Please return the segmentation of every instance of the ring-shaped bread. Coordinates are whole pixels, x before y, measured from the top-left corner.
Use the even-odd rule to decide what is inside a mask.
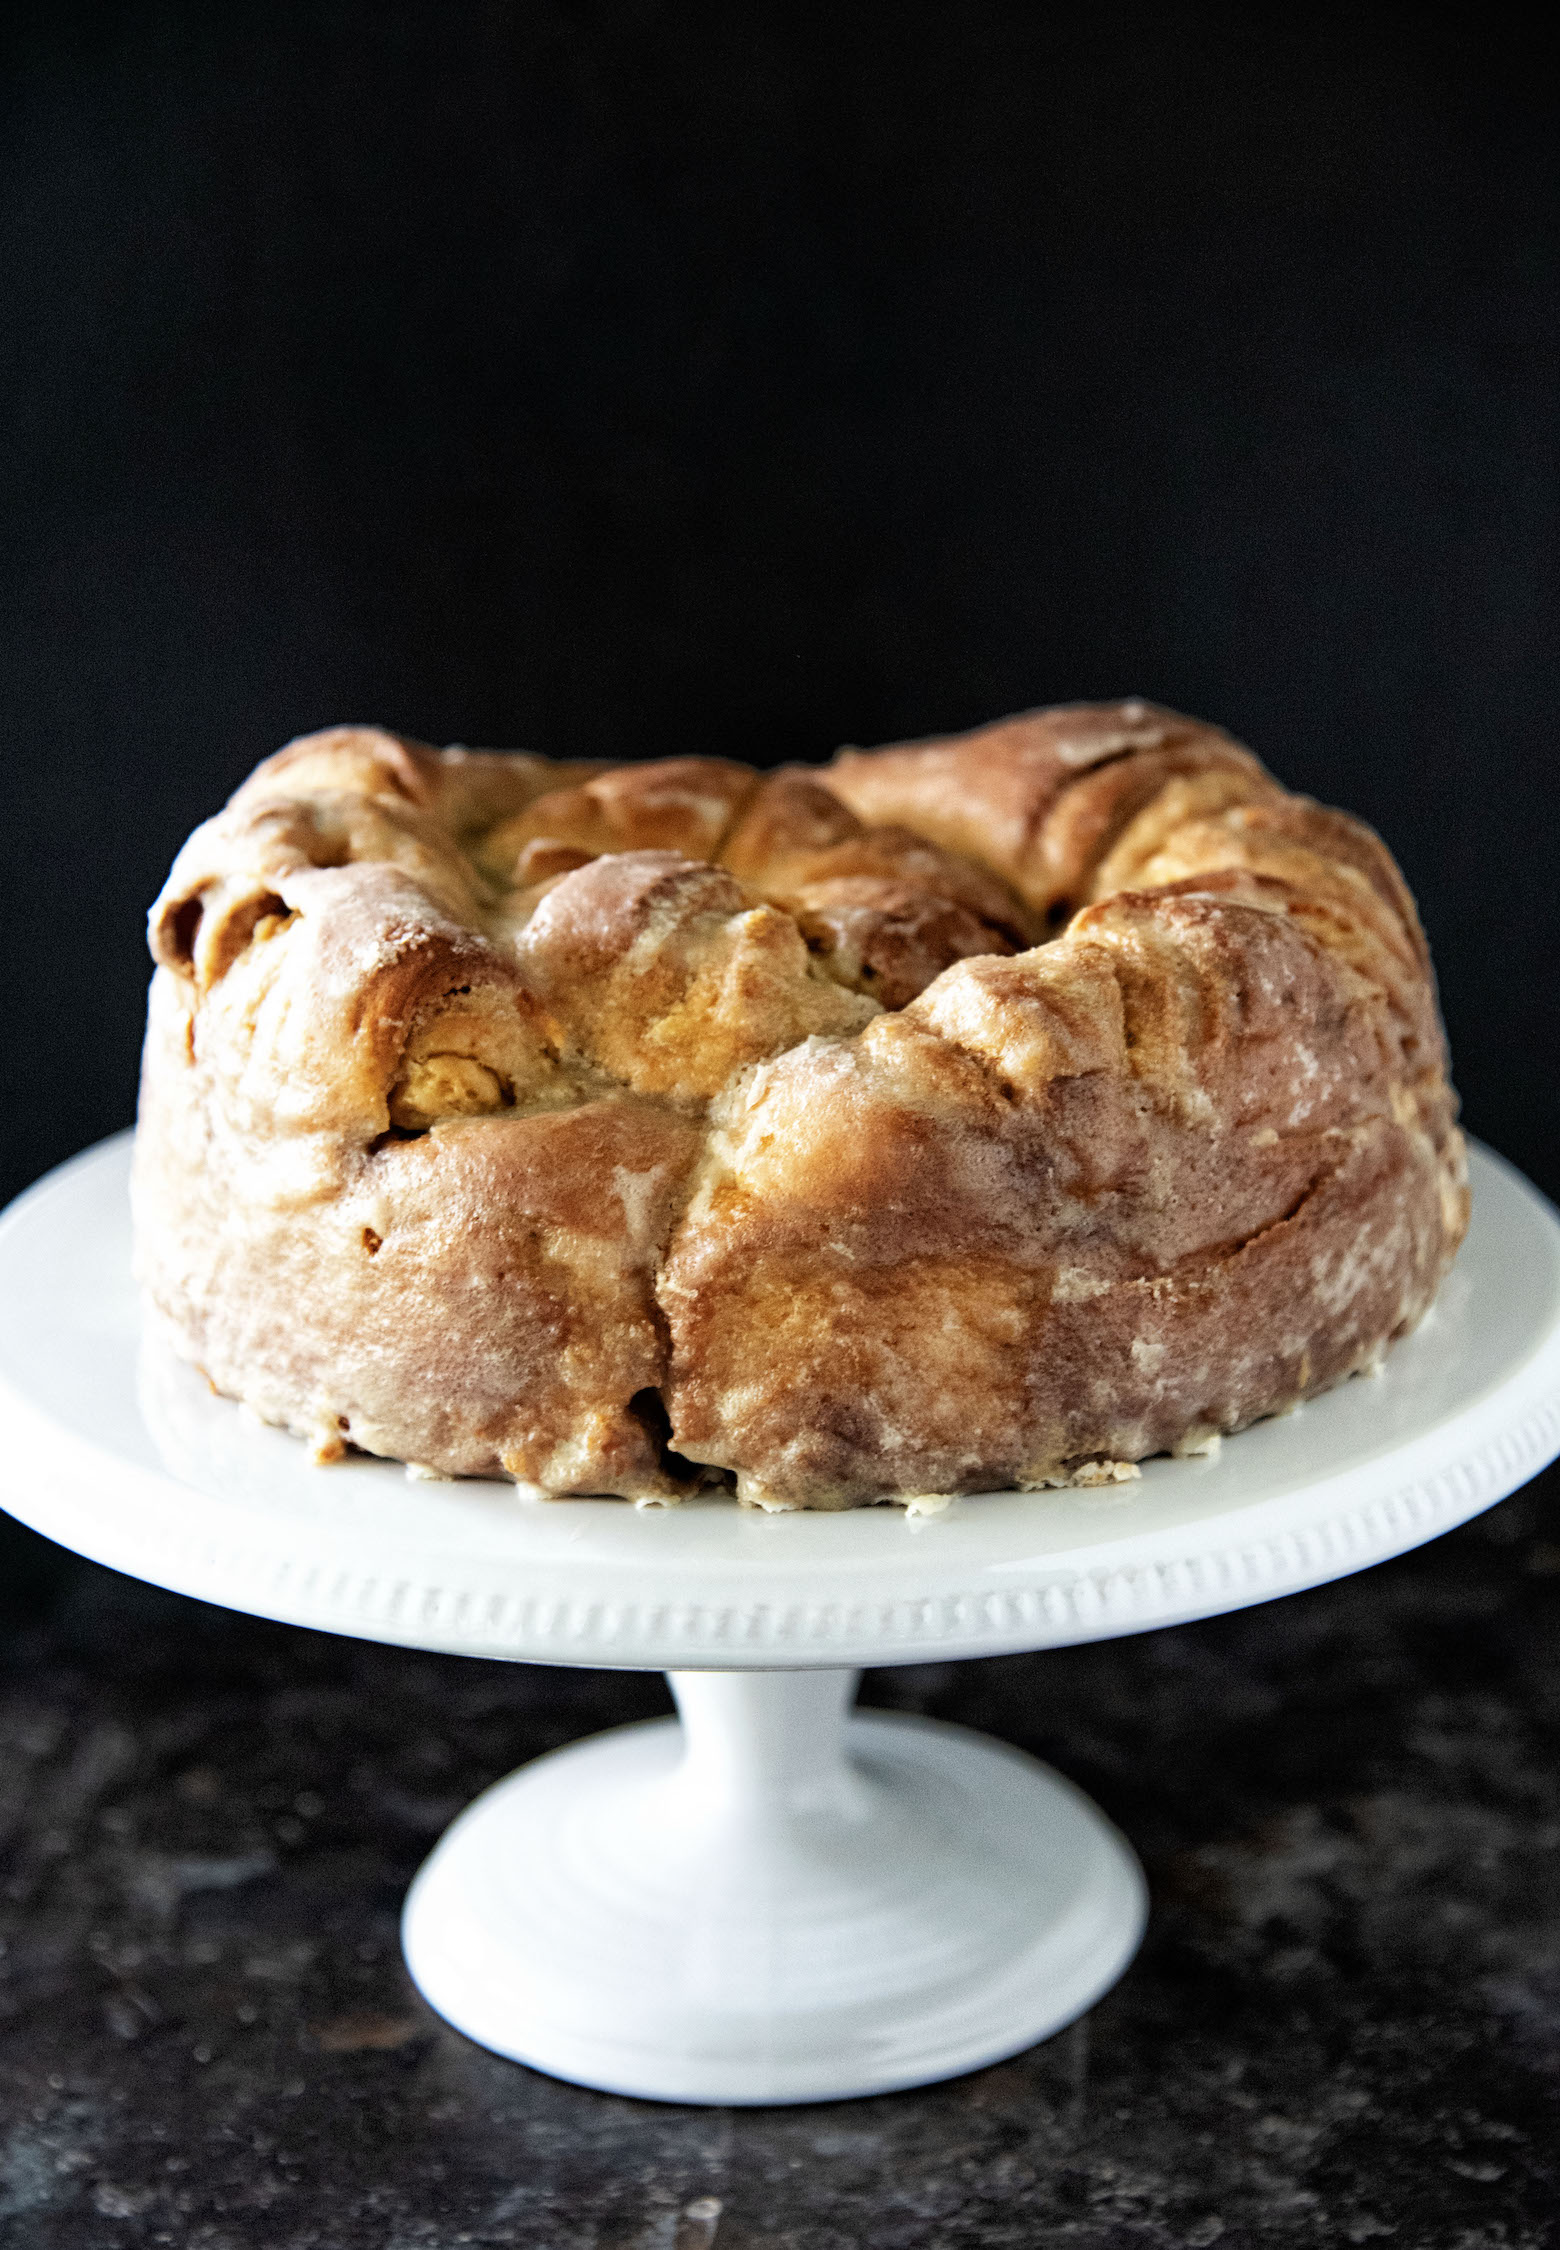
[[[182,851],[152,914],[153,983],[134,1174],[139,1274],[161,1330],[214,1384],[335,1458],[350,1445],[438,1474],[504,1475],[534,1493],[668,1501],[715,1483],[764,1508],[821,1508],[1117,1476],[1153,1452],[1195,1450],[1377,1364],[1427,1308],[1467,1225],[1466,1171],[1427,952],[1412,900],[1385,846],[1361,823],[1283,791],[1248,751],[1214,728],[1136,701],[1038,711],[967,733],[770,773],[695,757],[613,768],[427,747],[364,727],[311,735],[270,758]]]

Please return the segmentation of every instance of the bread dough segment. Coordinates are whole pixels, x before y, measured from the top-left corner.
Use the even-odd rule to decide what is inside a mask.
[[[667,1399],[678,1449],[739,1472],[774,1504],[840,1508],[906,1489],[973,1490],[1053,1483],[1086,1458],[1139,1459],[1196,1432],[1232,1431],[1341,1379],[1422,1315],[1445,1258],[1434,1147],[1398,1122],[1390,1098],[1393,1043],[1382,997],[1279,915],[1225,901],[1127,897],[1083,917],[1065,942],[1012,961],[976,961],[948,971],[920,1000],[843,1047],[817,1045],[782,1056],[716,1107],[712,1158],[657,1283],[673,1344]]]
[[[138,1157],[137,1214],[143,1241],[155,1231],[160,1244],[149,1282],[177,1349],[200,1365],[218,1389],[243,1398],[267,1420],[455,1475],[506,1475],[536,1491],[602,1493],[640,1500],[674,1500],[691,1479],[668,1469],[659,1437],[634,1400],[660,1382],[665,1352],[651,1289],[650,1265],[698,1153],[698,1129],[672,1114],[617,1097],[558,1112],[453,1121],[363,1154],[347,1167],[333,1194],[304,1206],[230,1197],[222,1185],[238,1152],[210,1147],[197,1174],[198,1199],[146,1155]]]

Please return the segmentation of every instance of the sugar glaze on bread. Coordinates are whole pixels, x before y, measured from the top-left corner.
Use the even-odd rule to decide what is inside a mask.
[[[1466,1171],[1427,951],[1412,900],[1385,846],[1361,823],[1286,792],[1224,732],[1140,702],[1040,710],[970,732],[763,774],[720,759],[608,767],[427,747],[366,727],[311,735],[269,759],[182,850],[150,918],[155,960],[134,1176],[139,1275],[158,1326],[216,1387],[336,1458],[350,1445],[442,1474],[504,1476],[532,1492],[665,1502],[723,1483],[752,1506],[821,1509],[1109,1476],[1154,1452],[1195,1450],[1368,1368],[1425,1313],[1467,1226]]]

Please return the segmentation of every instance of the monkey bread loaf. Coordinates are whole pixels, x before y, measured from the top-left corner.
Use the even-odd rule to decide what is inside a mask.
[[[1426,1312],[1467,1225],[1466,1174],[1428,956],[1412,899],[1387,849],[1358,821],[1286,792],[1223,731],[1139,702],[1045,709],[973,731],[766,773],[714,758],[609,766],[423,746],[367,727],[323,731],[269,758],[181,852],[151,918],[153,982],[134,1175],[139,1272],[159,1329],[216,1387],[337,1458],[349,1445],[438,1474],[506,1477],[531,1494],[667,1502],[720,1486],[765,1509],[821,1508],[1116,1477],[1149,1454],[1194,1451],[1368,1368]]]

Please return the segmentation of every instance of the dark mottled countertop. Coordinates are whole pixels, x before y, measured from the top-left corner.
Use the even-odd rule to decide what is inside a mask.
[[[1018,2059],[926,2092],[791,2110],[682,2110],[585,2092],[491,2057],[442,2025],[411,1992],[396,1946],[400,1896],[440,1829],[478,1788],[521,1760],[601,1726],[668,1708],[656,1677],[504,1666],[390,1650],[232,1617],[70,1561],[16,1532],[0,1548],[0,2241],[10,2250],[153,2244],[393,2250],[472,2243],[540,2250],[872,2250],[1043,2244],[1109,2250],[1387,2243],[1409,2250],[1534,2250],[1560,2241],[1560,1481],[1547,1479],[1438,1544],[1360,1578],[1222,1620],[1051,1655],[871,1674],[867,1699],[967,1720],[1051,1759],[1098,1798],[1144,1855],[1156,1900],[1147,1946],[1121,1985],[1079,2026]]]

